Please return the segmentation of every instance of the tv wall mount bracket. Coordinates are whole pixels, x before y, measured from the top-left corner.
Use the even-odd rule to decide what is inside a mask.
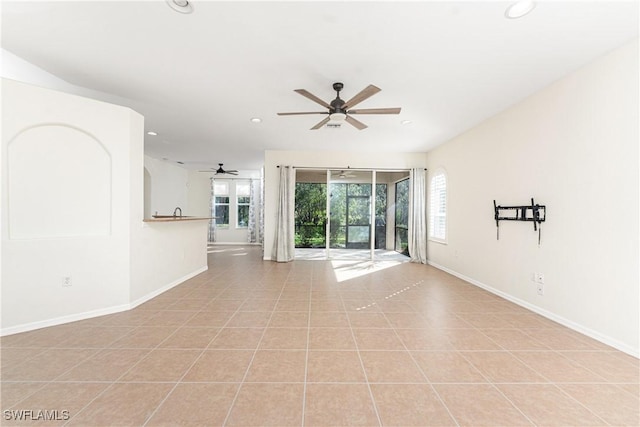
[[[535,204],[534,199],[531,197],[531,205],[515,206],[503,206],[497,205],[495,200],[493,200],[494,208],[494,218],[496,222],[497,232],[497,240],[499,240],[499,221],[518,221],[533,222],[534,231],[538,231],[538,245],[540,245],[541,237],[541,223],[545,221],[546,217],[546,206],[544,205]]]

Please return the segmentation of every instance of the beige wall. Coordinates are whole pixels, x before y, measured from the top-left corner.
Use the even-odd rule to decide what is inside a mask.
[[[639,219],[638,41],[616,50],[427,154],[427,166],[431,175],[436,168],[444,168],[448,178],[448,245],[429,242],[428,251],[430,261],[550,317],[637,356],[639,347]],[[542,224],[542,239],[540,247],[531,223],[501,222],[497,241],[492,201],[502,205],[528,204],[531,197],[547,207],[547,221]],[[532,279],[535,271],[545,275],[544,295],[539,295]]]

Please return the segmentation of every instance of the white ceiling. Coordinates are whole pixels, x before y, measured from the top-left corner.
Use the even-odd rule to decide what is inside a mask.
[[[175,12],[163,1],[123,2],[2,2],[2,48],[75,85],[118,96],[128,105],[145,116],[145,129],[158,132],[157,137],[145,136],[145,151],[149,156],[183,162],[191,169],[215,166],[221,161],[230,169],[260,169],[264,150],[318,150],[424,152],[461,133],[601,55],[638,36],[638,2],[597,1],[540,2],[532,13],[518,20],[504,19],[505,8],[512,2],[398,2],[325,1],[307,2],[191,1],[195,12],[187,15]],[[344,82],[343,99],[348,99],[371,83],[383,90],[357,106],[361,108],[402,107],[402,114],[356,116],[370,127],[360,131],[346,124],[340,129],[308,130],[324,116],[277,116],[276,112],[319,111],[323,108],[293,91],[302,87],[328,102],[336,96],[331,83]],[[262,118],[262,124],[250,123],[252,116]],[[401,125],[402,120],[411,120],[411,125]]]

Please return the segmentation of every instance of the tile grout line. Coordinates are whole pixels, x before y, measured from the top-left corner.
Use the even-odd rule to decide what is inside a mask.
[[[495,382],[490,379],[479,369],[465,356],[463,352],[458,353],[485,378],[490,386],[501,395],[504,399],[508,401],[511,406],[519,412],[526,420],[530,422],[533,427],[537,424],[527,416],[520,407],[519,407],[498,387]],[[494,351],[505,352],[513,356],[509,350],[495,341],[490,337],[482,331],[482,329],[478,327],[471,323],[468,322],[474,331],[475,330],[494,344],[501,350],[492,350]],[[527,367],[537,374],[539,373],[528,366]],[[523,362],[518,359],[521,363]]]
[[[184,372],[180,378],[174,383],[174,385],[146,419],[143,424],[142,427],[146,426],[149,422],[175,390],[185,377],[206,352],[209,346],[218,336],[224,328],[239,311],[242,306],[241,303],[234,312],[220,328],[214,336],[210,339],[208,344],[202,348],[201,352]],[[191,317],[173,333],[160,342],[155,349],[159,348],[159,346],[171,337],[190,320],[198,314],[204,312],[205,305],[203,308]],[[230,284],[219,294],[221,294],[231,286]],[[213,298],[212,301],[216,299],[217,298]]]
[[[454,416],[440,395],[431,382],[429,378],[424,372],[420,365],[416,361],[412,353],[407,347],[405,343],[401,338],[397,332],[395,327],[391,323],[383,309],[381,312],[385,319],[392,327],[392,329],[396,337],[402,344],[405,350],[408,354],[414,364],[425,379],[436,396],[438,400],[443,406],[457,427],[461,427],[458,421]],[[417,282],[421,283],[422,281]]]
[[[365,381],[377,420],[378,420],[378,425],[382,427],[383,425],[376,402],[373,393],[365,367],[360,353],[360,349],[357,341],[355,335],[351,322],[350,316],[343,298],[341,293],[337,292],[342,303],[344,312],[345,312],[347,320],[353,341],[356,348],[356,352],[364,375]]]
[[[176,333],[176,331],[199,313],[205,309],[203,308],[199,311],[197,311],[187,319],[170,334],[158,343],[155,347],[147,349],[147,353],[131,366],[100,393],[99,393],[90,401],[80,409],[79,409],[77,413],[66,422],[63,426],[67,426],[73,419],[83,412],[86,408],[109,390],[116,384],[121,384],[120,379],[137,366],[150,354],[155,350],[159,348],[160,345]],[[173,388],[169,391],[165,397],[156,407],[150,416],[144,421],[143,425],[145,425],[175,388],[176,382]],[[149,327],[142,324],[135,327],[131,332],[143,327]],[[157,316],[152,316],[150,320]],[[183,299],[180,297],[175,300]]]
[[[42,386],[25,396],[9,408],[13,408],[25,401],[46,387],[50,384],[57,383],[56,379],[62,376],[108,348],[106,347],[76,347],[78,348],[70,347],[54,347],[11,347],[14,348],[37,348],[42,350],[35,355],[22,361],[15,366],[17,367],[38,356],[45,355],[52,350],[96,350],[94,353],[81,360],[77,363],[50,380],[40,381],[11,381],[9,382],[22,383],[31,383],[29,382],[38,383],[42,382]],[[85,327],[90,328],[98,327],[106,321],[104,320],[97,325],[90,324]],[[119,337],[110,342],[110,344],[122,338],[123,337]],[[7,382],[0,379],[0,384]],[[63,343],[71,339],[70,337],[66,340],[63,340]],[[68,325],[56,325],[59,326],[70,326]],[[134,328],[131,330],[135,330],[135,326]]]
[[[305,362],[304,383],[303,390],[302,409],[302,413],[301,426],[304,427],[305,425],[305,417],[307,394],[308,363],[309,359],[309,343],[310,339],[311,319],[311,309],[313,297],[313,289],[314,285],[313,274],[313,268],[311,268],[311,274],[309,288],[309,296],[307,320],[307,336],[306,345]]]
[[[569,394],[560,387],[559,387],[557,382],[553,381],[542,373],[532,367],[523,360],[518,357],[510,351],[508,352],[525,366],[546,380],[548,385],[554,386],[555,388],[585,409],[597,418],[601,420],[604,424],[609,426],[610,424],[589,408],[581,402]],[[563,384],[586,384],[581,382],[576,383],[560,383]],[[549,352],[556,352],[554,349]],[[538,382],[534,384],[539,384]],[[571,362],[571,360],[567,359],[568,360]]]
[[[246,378],[251,368],[256,355],[259,349],[263,339],[265,335],[269,324],[273,316],[276,311],[275,309],[280,300],[286,284],[290,277],[292,268],[289,268],[289,270],[282,286],[274,307],[264,328],[260,338],[253,353],[238,387],[230,405],[224,420],[223,419],[222,426],[226,426],[232,411],[234,407],[238,397],[245,383]]]

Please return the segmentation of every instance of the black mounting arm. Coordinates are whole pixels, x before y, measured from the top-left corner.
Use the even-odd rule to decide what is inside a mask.
[[[496,222],[497,232],[497,238],[499,241],[499,221],[505,220],[510,221],[522,221],[533,222],[534,230],[539,232],[538,244],[540,244],[541,230],[540,224],[546,220],[546,206],[544,205],[535,204],[533,198],[531,198],[531,205],[517,206],[503,206],[497,205],[495,200],[493,200],[494,208],[494,218]]]

